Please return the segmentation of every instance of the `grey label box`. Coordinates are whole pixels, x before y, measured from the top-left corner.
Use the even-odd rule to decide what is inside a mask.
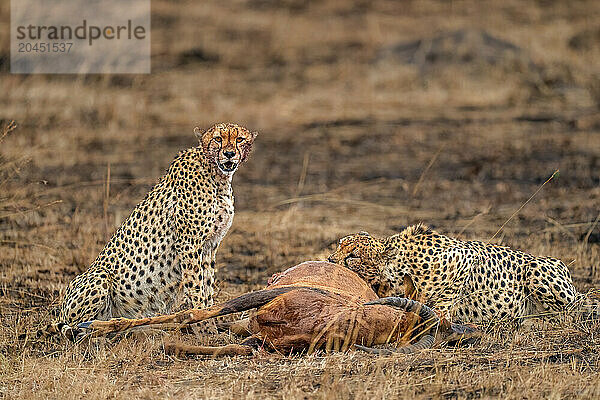
[[[69,73],[74,74],[97,73],[150,73],[150,0],[11,0],[11,73]]]

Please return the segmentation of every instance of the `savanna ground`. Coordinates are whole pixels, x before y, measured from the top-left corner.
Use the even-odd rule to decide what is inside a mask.
[[[435,1],[256,1],[152,2],[152,75],[9,75],[9,1],[0,2],[0,118],[4,127],[13,118],[19,126],[0,143],[0,397],[13,398],[341,398],[400,397],[423,398],[525,398],[600,397],[600,328],[592,323],[534,323],[517,331],[495,328],[478,344],[462,349],[438,348],[409,356],[377,357],[363,353],[179,359],[163,354],[160,334],[89,345],[37,340],[17,341],[17,334],[38,329],[50,321],[50,311],[69,281],[91,263],[110,235],[156,181],[179,150],[195,145],[193,126],[207,127],[218,121],[235,121],[260,132],[253,156],[235,175],[236,218],[218,253],[219,301],[263,286],[270,275],[304,260],[324,259],[340,236],[363,229],[378,235],[394,233],[404,225],[425,221],[440,231],[464,238],[486,240],[557,170],[561,170],[492,240],[537,254],[557,257],[569,264],[576,285],[581,291],[600,287],[600,235],[597,223],[600,206],[600,3],[593,1],[439,2]],[[224,343],[239,339],[222,334],[207,338],[185,337],[191,342]]]

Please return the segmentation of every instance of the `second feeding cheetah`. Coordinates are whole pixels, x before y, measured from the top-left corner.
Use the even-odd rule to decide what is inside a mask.
[[[109,319],[115,317],[138,317],[171,312],[177,301],[180,287],[184,297],[181,306],[203,307],[212,306],[214,290],[215,256],[220,243],[230,227],[234,216],[234,199],[231,186],[232,175],[248,157],[257,134],[233,123],[220,123],[204,132],[194,129],[201,145],[183,151],[174,159],[167,172],[125,220],[86,272],[78,276],[69,284],[60,307],[59,321],[48,328],[51,333],[60,332],[72,338],[78,332],[71,328],[78,323],[94,319]]]
[[[379,239],[363,232],[342,238],[335,252],[329,257],[329,261],[339,263],[354,271],[373,286],[380,296],[409,295],[415,296],[447,318],[464,322],[485,323],[503,320],[521,321],[524,317],[535,315],[553,315],[566,310],[580,301],[584,296],[575,289],[567,266],[558,259],[547,257],[538,257],[506,247],[477,241],[464,241],[448,237],[431,230],[425,225],[419,224],[387,238]],[[409,275],[414,283],[414,288],[404,288],[404,275]],[[587,309],[597,313],[596,304],[589,304]]]

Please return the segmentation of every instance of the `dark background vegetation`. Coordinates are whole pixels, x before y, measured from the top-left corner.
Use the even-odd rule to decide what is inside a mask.
[[[393,233],[405,225],[424,221],[443,233],[487,241],[558,168],[559,172],[492,240],[540,255],[559,257],[568,264],[577,287],[583,291],[600,286],[600,235],[597,223],[600,209],[600,4],[596,1],[296,1],[156,1],[152,2],[152,75],[9,75],[9,1],[0,2],[0,119],[4,127],[13,118],[19,126],[0,142],[0,395],[9,398],[201,398],[315,398],[413,397],[418,398],[523,398],[600,397],[598,325],[535,323],[516,331],[501,327],[491,331],[478,345],[461,349],[441,348],[407,356],[379,357],[358,353],[285,357],[281,355],[214,359],[177,359],[163,354],[161,336],[129,338],[117,342],[78,346],[43,340],[17,341],[18,333],[35,330],[51,321],[49,312],[70,280],[90,264],[114,230],[163,173],[178,151],[197,144],[191,129],[197,125],[204,128],[221,121],[234,121],[260,132],[251,160],[235,174],[236,218],[218,253],[219,301],[263,286],[271,274],[308,259],[324,259],[341,236],[364,229],[379,236]],[[222,343],[239,340],[224,334],[217,337],[184,338],[193,342]]]

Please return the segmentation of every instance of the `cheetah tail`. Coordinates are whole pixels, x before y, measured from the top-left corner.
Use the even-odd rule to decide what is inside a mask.
[[[134,327],[168,323],[191,324],[217,317],[249,310],[262,306],[273,300],[277,297],[293,290],[302,289],[306,289],[323,292],[322,289],[307,287],[290,286],[270,289],[266,289],[244,294],[221,304],[204,309],[191,309],[168,315],[137,319],[116,318],[106,321],[90,321],[79,324],[77,328],[88,330],[92,335],[97,336],[124,331]]]

